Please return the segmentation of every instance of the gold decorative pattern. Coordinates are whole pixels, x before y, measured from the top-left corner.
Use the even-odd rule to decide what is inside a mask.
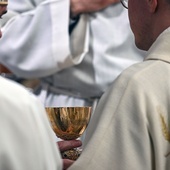
[[[78,148],[73,148],[75,149],[72,149],[62,152],[61,153],[62,158],[65,159],[77,160],[80,155],[82,151],[82,150]]]
[[[161,123],[162,130],[164,138],[164,139],[170,143],[170,129],[167,124],[163,115],[163,112],[162,112],[160,107],[157,107],[157,110],[159,114]],[[170,151],[166,151],[168,152],[164,154],[166,155],[164,155],[166,158],[170,156]]]
[[[160,112],[160,117],[162,129],[163,135],[166,141],[167,140],[170,144],[170,130],[169,130],[164,118],[162,114]]]

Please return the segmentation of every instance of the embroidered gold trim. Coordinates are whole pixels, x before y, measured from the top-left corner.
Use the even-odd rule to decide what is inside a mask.
[[[162,114],[160,114],[161,123],[163,135],[166,141],[167,140],[170,144],[170,130],[168,128],[164,118]]]

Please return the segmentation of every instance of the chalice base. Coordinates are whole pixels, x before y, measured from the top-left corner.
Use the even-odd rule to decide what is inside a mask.
[[[80,148],[76,148],[72,149],[62,152],[61,155],[63,159],[77,160],[81,153],[82,153],[82,149]]]

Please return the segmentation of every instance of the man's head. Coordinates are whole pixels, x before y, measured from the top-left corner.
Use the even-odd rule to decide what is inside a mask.
[[[8,0],[0,0],[0,19],[6,12],[7,14],[7,10]],[[0,32],[0,38],[2,35],[1,30]]]
[[[170,26],[170,0],[121,0],[124,5],[127,6],[128,4],[128,10],[130,25],[135,37],[135,42],[137,47],[143,50],[148,50],[156,39],[164,30]]]

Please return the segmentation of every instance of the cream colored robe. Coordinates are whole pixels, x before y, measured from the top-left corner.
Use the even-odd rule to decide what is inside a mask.
[[[31,94],[25,89],[19,85],[15,83],[0,77],[0,140],[0,170],[62,170],[62,163],[60,155],[55,142],[55,136],[51,128],[49,123],[44,109],[35,96]]]
[[[170,170],[170,28],[169,28],[161,34],[149,50],[144,62],[132,66],[123,72],[102,97],[95,112],[94,116],[88,127],[84,150],[80,157],[69,170],[147,170]]]

